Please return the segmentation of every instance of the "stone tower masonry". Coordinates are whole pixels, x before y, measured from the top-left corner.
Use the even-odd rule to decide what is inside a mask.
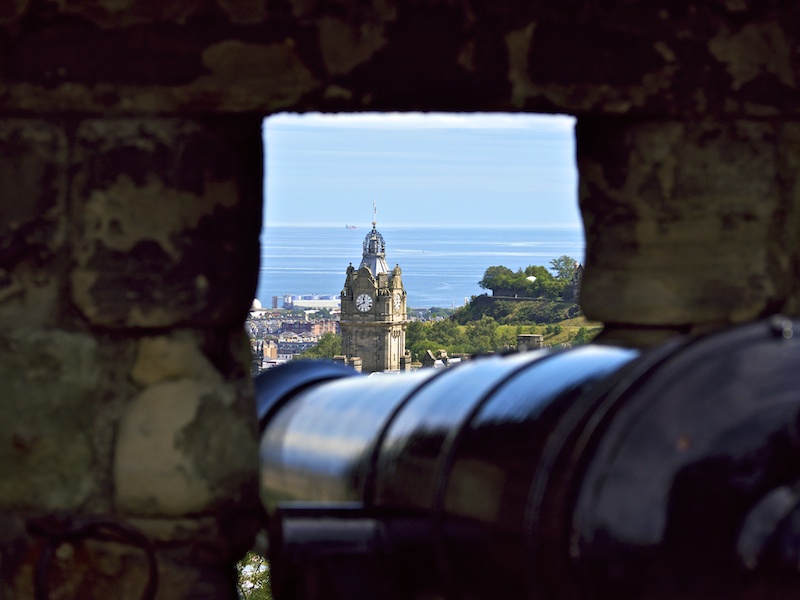
[[[351,265],[346,270],[346,280],[341,295],[341,313],[340,326],[344,355],[348,358],[361,357],[363,372],[371,372],[400,369],[402,358],[405,354],[405,331],[407,323],[406,306],[406,294],[402,281],[402,272],[399,265],[389,271],[385,258],[385,241],[373,222],[372,230],[368,232],[363,243],[363,255],[358,270]]]

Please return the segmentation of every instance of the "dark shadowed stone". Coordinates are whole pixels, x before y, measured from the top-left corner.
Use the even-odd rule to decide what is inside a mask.
[[[663,66],[664,58],[657,53],[651,38],[620,31],[599,28],[592,22],[578,24],[566,22],[561,24],[549,24],[534,32],[529,52],[529,72],[533,81],[543,81],[571,85],[584,83],[605,84],[619,87],[641,84],[644,75]],[[577,36],[582,42],[571,45],[562,44],[563,39]]]
[[[102,82],[120,85],[134,83],[140,85],[186,85],[207,72],[200,57],[203,47],[200,27],[190,28],[172,24],[162,24],[133,27],[122,30],[106,30],[98,29],[86,22],[69,19],[57,22],[48,27],[30,33],[19,40],[7,57],[5,76],[11,80],[26,81],[50,88],[64,81],[86,84]]]
[[[581,302],[587,317],[611,323],[664,327],[742,322],[783,308],[791,298],[787,283],[793,279],[790,241],[797,218],[785,219],[787,212],[796,216],[796,200],[789,202],[781,190],[788,183],[796,187],[797,172],[783,165],[788,158],[794,163],[797,150],[786,140],[787,128],[767,123],[740,121],[730,123],[627,121],[598,122],[583,119],[578,127],[578,162],[581,174],[581,205],[586,226],[587,255]]]
[[[253,297],[257,269],[261,198],[260,121],[232,119],[208,123],[167,119],[87,121],[79,128],[73,194],[81,210],[75,249],[77,268],[72,275],[73,299],[90,322],[109,326],[160,327],[184,323],[202,324],[234,322],[243,317]]]
[[[55,512],[77,510],[89,503],[93,496],[99,495],[101,483],[109,474],[100,466],[109,461],[95,456],[93,429],[102,406],[98,403],[86,403],[87,398],[98,394],[102,376],[98,361],[98,344],[93,337],[54,330],[18,329],[0,336],[0,423],[0,512],[18,510]],[[24,378],[17,377],[19,373],[26,373]]]
[[[212,3],[134,3],[123,7],[111,2],[73,3],[46,10],[37,5],[28,9],[24,27],[19,27],[21,12],[9,13],[8,43],[2,49],[4,86],[0,88],[0,110],[110,114],[174,114],[226,112],[264,113],[284,109],[307,110],[528,110],[554,112],[688,116],[719,114],[754,117],[800,113],[797,93],[800,77],[797,61],[800,7],[785,3],[752,3],[741,0],[689,3],[611,1],[600,3],[572,1],[558,4],[510,0],[474,5],[454,3],[420,3],[410,0],[318,3],[234,2],[220,0]]]
[[[65,206],[67,190],[67,144],[65,132],[57,125],[40,120],[9,119],[0,122],[0,229],[0,327],[11,326],[23,318],[29,323],[53,323],[58,313],[59,296],[66,280],[66,264],[63,259],[66,234]]]

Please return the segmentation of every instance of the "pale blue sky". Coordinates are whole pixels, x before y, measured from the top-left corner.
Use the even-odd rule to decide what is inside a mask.
[[[581,226],[577,202],[577,174],[574,159],[574,121],[573,117],[487,113],[481,114],[427,113],[292,114],[286,113],[268,117],[263,128],[266,147],[266,219],[269,224],[318,224],[370,226],[373,198],[377,201],[379,226],[430,225],[484,226]]]

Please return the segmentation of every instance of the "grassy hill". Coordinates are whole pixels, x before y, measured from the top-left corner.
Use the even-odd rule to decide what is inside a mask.
[[[590,321],[583,316],[565,319],[556,323],[531,325],[498,325],[498,336],[507,331],[513,335],[522,334],[535,334],[544,335],[544,344],[555,346],[560,344],[567,343],[576,338],[581,328],[585,328],[586,332],[592,337],[596,336],[602,329],[602,323]]]
[[[601,324],[588,321],[582,316],[562,320],[556,323],[500,325],[491,317],[484,316],[480,319],[460,326],[450,319],[431,322],[413,322],[408,325],[406,341],[407,347],[414,357],[419,358],[428,350],[434,353],[444,349],[449,355],[466,354],[478,354],[501,351],[516,348],[516,336],[522,334],[538,334],[544,336],[544,345],[553,346],[568,343],[575,345],[588,342],[602,330]]]
[[[576,303],[542,298],[542,299],[498,297],[483,295],[473,297],[469,304],[456,310],[453,314],[452,318],[461,325],[480,320],[484,316],[492,317],[498,324],[505,325],[553,324],[580,315],[580,310]]]

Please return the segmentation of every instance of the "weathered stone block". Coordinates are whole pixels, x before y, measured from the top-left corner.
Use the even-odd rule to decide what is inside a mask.
[[[98,401],[101,384],[98,344],[93,337],[54,330],[18,329],[0,334],[0,473],[0,511],[58,512],[80,510],[91,501],[96,506],[103,506],[103,484],[109,478],[102,465],[110,466],[110,457],[97,454],[109,452],[111,448],[97,448],[95,442],[96,428],[103,425],[99,415],[103,408]]]
[[[201,348],[203,336],[179,331],[170,335],[141,338],[130,376],[142,389],[125,409],[119,427],[114,466],[116,508],[126,514],[137,516],[179,517],[212,511],[215,507],[252,496],[244,504],[250,508],[256,501],[254,494],[257,465],[257,445],[254,411],[247,372],[244,368],[240,377],[225,378],[204,354]]]
[[[0,328],[11,326],[23,320],[30,326],[53,323],[58,312],[58,304],[66,278],[66,266],[64,246],[66,230],[65,202],[67,196],[68,168],[66,135],[58,125],[35,119],[10,119],[0,121]]]
[[[687,122],[646,122],[582,119],[577,128],[580,177],[580,200],[586,226],[587,262],[582,291],[582,304],[587,317],[609,323],[654,326],[674,326],[741,322],[787,306],[796,263],[791,246],[796,247],[796,216],[799,197],[787,191],[797,187],[797,172],[790,165],[797,161],[797,147],[788,141],[793,129],[777,124],[746,121],[727,123]]]
[[[64,2],[54,5],[25,2],[0,13],[10,40],[2,49],[3,77],[0,110],[104,115],[236,112],[264,114],[281,110],[513,110],[606,114],[654,114],[700,118],[720,114],[741,118],[800,114],[797,91],[800,80],[798,23],[800,8],[791,3],[731,1],[687,2],[612,0],[596,3],[497,0],[491,3],[419,2],[412,0],[341,0],[325,2],[297,1],[274,5],[255,0],[204,2]]]
[[[262,180],[260,122],[254,119],[233,119],[210,123],[173,119],[86,120],[77,131],[72,194],[76,220],[76,232],[73,253],[77,266],[71,277],[73,300],[91,324],[116,327],[163,327],[189,323],[196,325],[241,322],[253,297],[257,272]]]

